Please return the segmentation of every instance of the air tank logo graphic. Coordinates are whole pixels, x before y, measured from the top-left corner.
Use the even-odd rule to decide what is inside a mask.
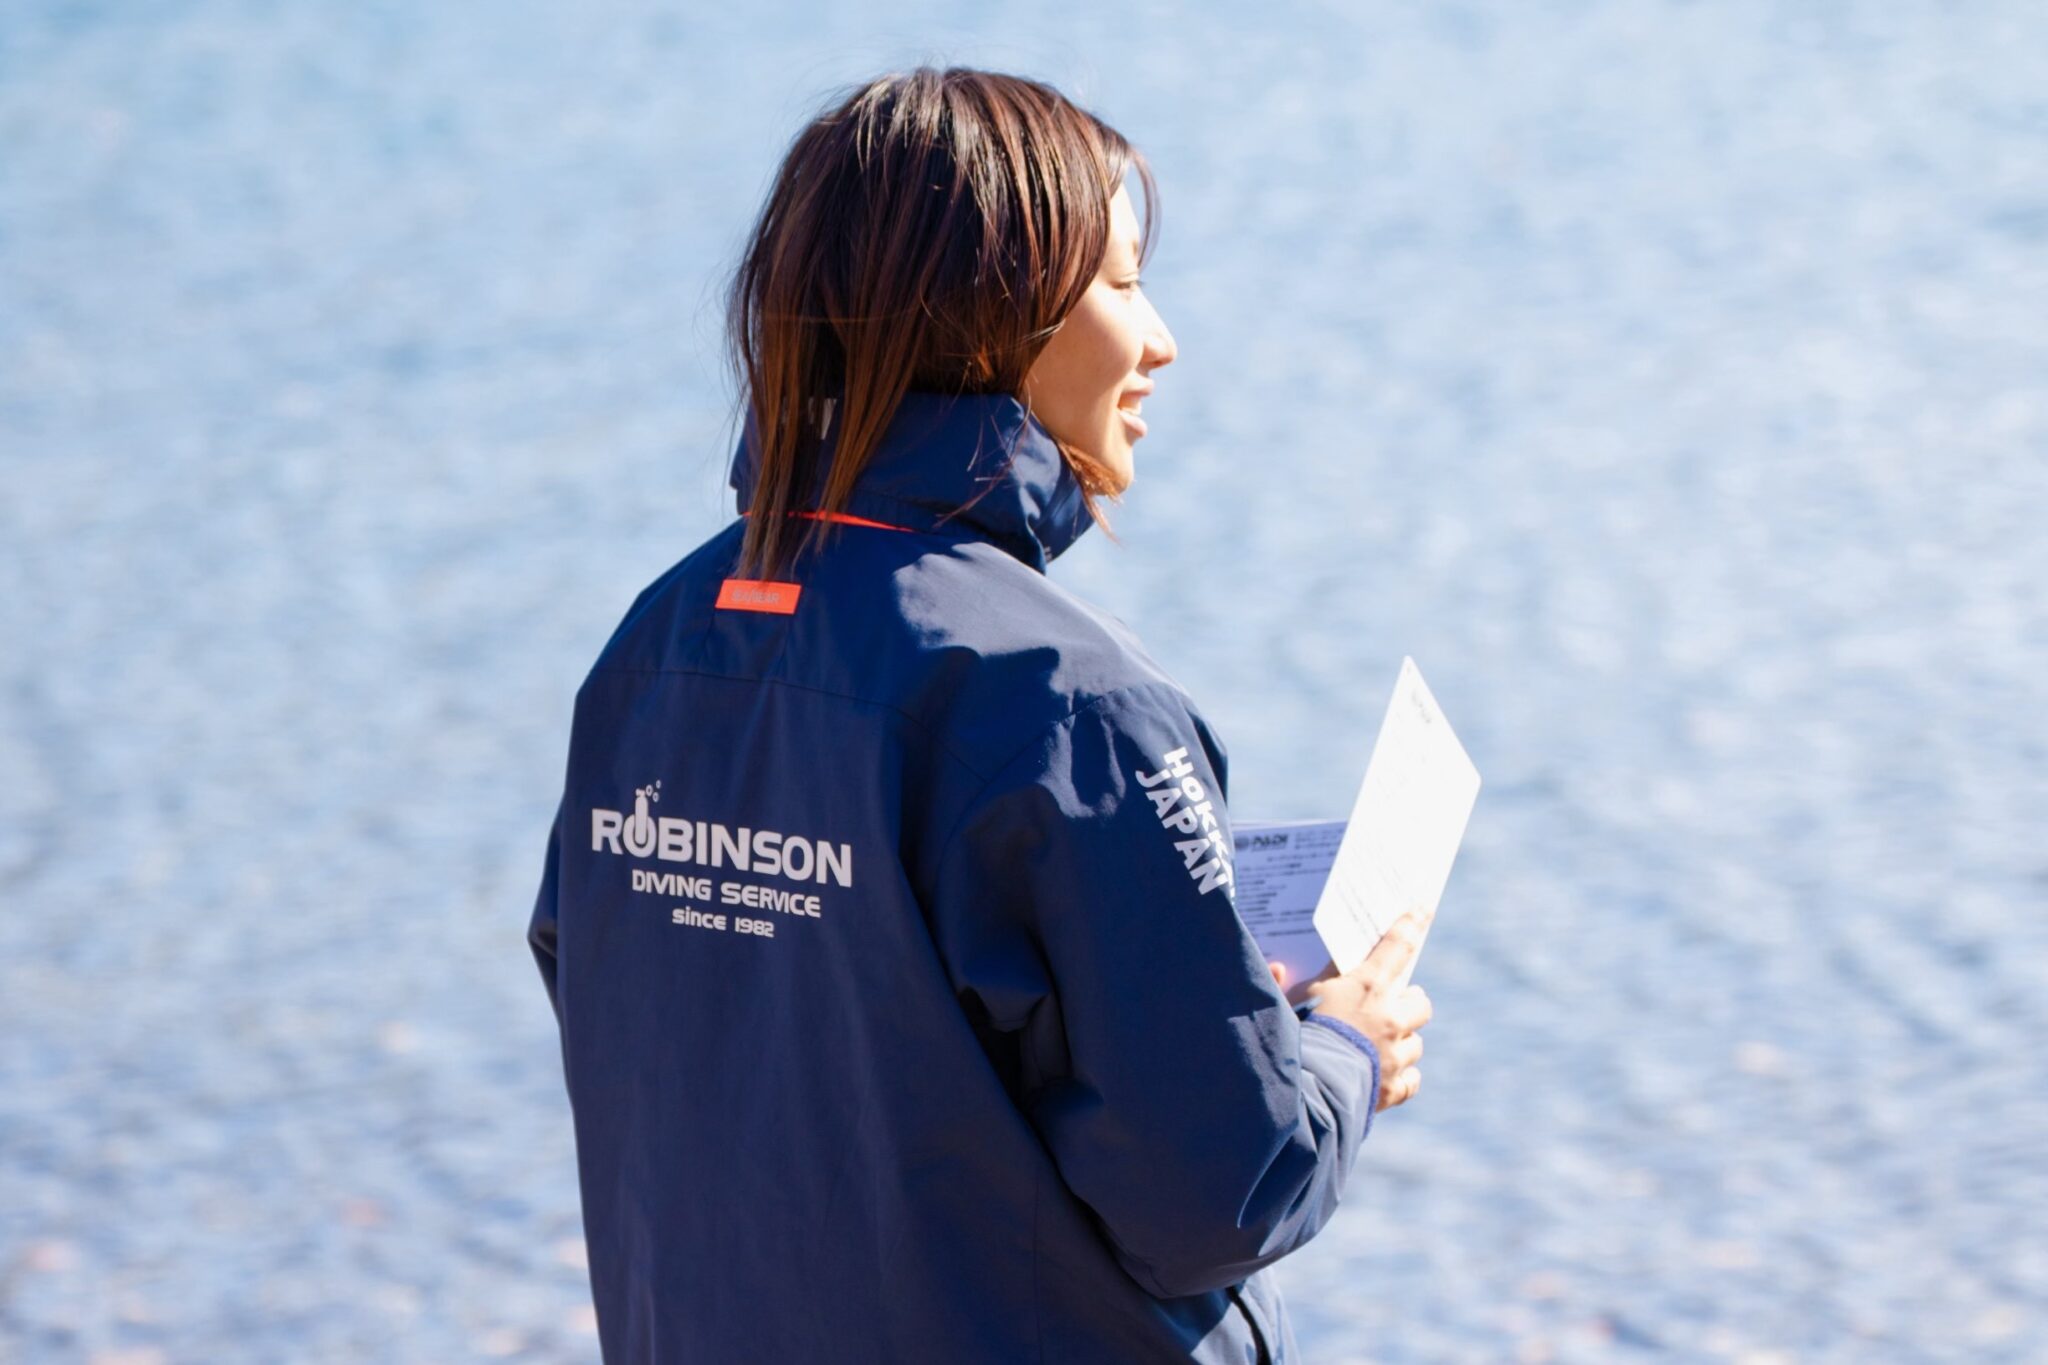
[[[591,851],[764,874],[801,882],[831,883],[852,887],[852,849],[847,843],[698,819],[656,815],[654,809],[662,800],[660,779],[634,789],[631,812],[595,807],[591,809]]]
[[[654,853],[657,840],[657,828],[649,809],[650,803],[659,801],[660,779],[653,783],[635,790],[635,804],[632,814],[622,821],[621,837],[626,853],[638,857],[647,857]]]

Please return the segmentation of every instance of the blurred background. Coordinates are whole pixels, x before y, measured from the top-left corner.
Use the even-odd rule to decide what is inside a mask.
[[[1418,661],[1486,780],[1418,977],[1435,1000],[1421,1096],[1379,1116],[1339,1216],[1278,1271],[1310,1361],[2039,1361],[2048,1353],[2048,15],[2036,3],[1448,3],[1113,6],[258,3],[8,3],[0,20],[0,1359],[29,1362],[596,1360],[570,1124],[554,1022],[524,938],[578,683],[634,593],[728,519],[733,406],[719,351],[723,281],[790,137],[842,84],[927,60],[1046,78],[1131,136],[1158,170],[1163,216],[1147,291],[1177,335],[1112,540],[1091,532],[1053,576],[1129,621],[1218,726],[1241,818],[1346,814],[1402,655]]]

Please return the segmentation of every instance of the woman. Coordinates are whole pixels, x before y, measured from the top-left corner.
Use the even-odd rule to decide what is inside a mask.
[[[641,592],[577,693],[565,785],[529,936],[561,1028],[601,1346],[606,1361],[1287,1361],[1296,1347],[1267,1265],[1310,1239],[1333,1212],[1374,1110],[1413,1096],[1426,996],[1392,988],[1415,944],[1407,921],[1355,972],[1304,984],[1292,1009],[1234,910],[1223,747],[1192,704],[1121,623],[1053,585],[1044,570],[1132,480],[1142,401],[1175,345],[1136,277],[1149,248],[1122,180],[1150,172],[1120,136],[1042,84],[989,72],[919,69],[864,85],[805,129],[790,149],[732,285],[731,350],[747,414],[732,477],[741,516]]]

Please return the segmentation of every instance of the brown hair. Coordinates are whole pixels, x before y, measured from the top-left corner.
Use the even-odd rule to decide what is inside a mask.
[[[1109,242],[1111,200],[1131,168],[1142,181],[1146,208],[1141,260],[1151,253],[1156,188],[1145,160],[1120,134],[1049,86],[1026,78],[965,68],[920,67],[860,84],[802,130],[791,145],[731,282],[727,303],[728,358],[741,399],[750,406],[760,456],[736,576],[768,579],[784,571],[831,523],[787,516],[816,478],[824,424],[837,421],[840,433],[818,506],[839,512],[907,390],[1021,395],[1024,374],[1096,276]],[[1059,446],[1085,495],[1090,516],[1107,527],[1097,499],[1115,492],[1100,462],[1063,442]]]

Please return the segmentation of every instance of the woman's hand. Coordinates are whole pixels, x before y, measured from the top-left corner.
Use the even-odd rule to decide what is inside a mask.
[[[1291,983],[1286,965],[1279,961],[1269,960],[1268,965],[1277,986],[1281,988],[1289,1004],[1299,1004],[1308,997],[1309,989],[1313,984],[1327,979],[1337,974],[1334,963],[1328,963],[1318,975],[1303,981]]]
[[[1333,964],[1324,973],[1288,992],[1290,1000],[1313,999],[1315,1009],[1355,1028],[1369,1038],[1380,1055],[1380,1090],[1375,1109],[1384,1109],[1404,1103],[1418,1092],[1421,1078],[1416,1062],[1424,1048],[1418,1030],[1432,1017],[1433,1007],[1422,987],[1412,984],[1397,992],[1393,986],[1414,959],[1435,909],[1413,911],[1399,918],[1361,962],[1349,972],[1337,973]],[[1286,972],[1281,963],[1269,963],[1277,984],[1286,989]]]
[[[1268,961],[1277,985],[1281,987],[1289,1004],[1299,1004],[1308,997],[1310,987],[1337,974],[1334,963],[1328,963],[1318,975],[1303,981],[1290,984],[1286,965],[1277,961]]]

